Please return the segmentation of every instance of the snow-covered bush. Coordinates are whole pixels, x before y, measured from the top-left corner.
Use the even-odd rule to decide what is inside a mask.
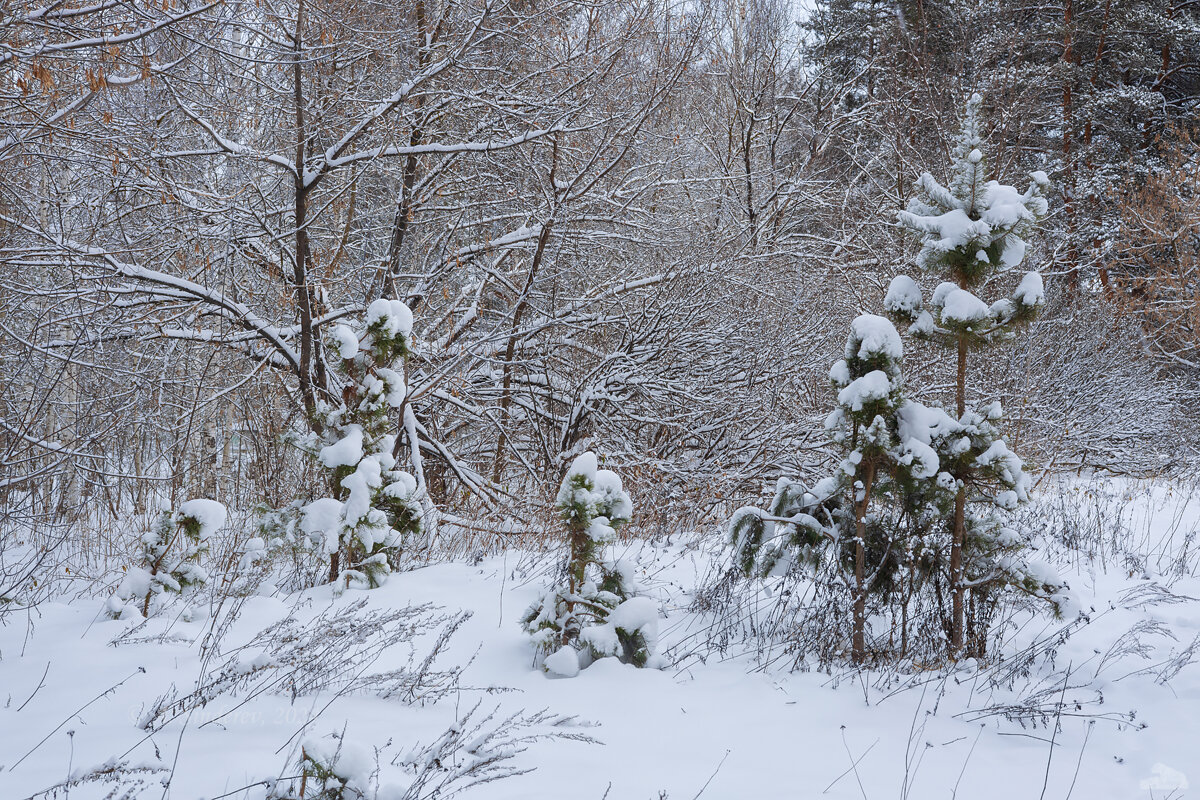
[[[291,591],[308,589],[328,579],[329,573],[329,555],[326,548],[327,536],[322,532],[308,533],[300,526],[304,501],[294,501],[286,506],[275,508],[262,504],[254,508],[255,528],[255,537],[263,541],[270,560],[273,576],[280,588]]]
[[[632,596],[635,589],[629,570],[619,562],[604,562],[603,549],[613,538],[617,528],[631,519],[632,503],[616,472],[598,468],[597,456],[589,451],[577,457],[566,474],[555,502],[567,525],[569,552],[564,585],[551,585],[523,616],[521,622],[534,641],[538,660],[547,672],[570,678],[598,657],[614,656],[640,667],[655,661],[654,647],[657,634],[657,606],[649,598]]]
[[[391,740],[372,746],[350,740],[344,731],[322,736],[308,736],[302,742],[297,763],[286,768],[289,777],[258,783],[265,791],[247,796],[273,800],[417,800],[457,796],[469,788],[524,774],[531,770],[513,763],[532,743],[556,739],[595,744],[590,736],[570,729],[580,724],[576,718],[543,712],[502,715],[481,712],[477,703],[433,740],[404,749]]]
[[[340,590],[350,587],[371,588],[380,585],[397,565],[405,543],[423,532],[429,511],[427,495],[412,475],[396,468],[394,418],[404,407],[408,389],[403,378],[403,361],[412,347],[412,314],[401,301],[380,299],[369,305],[364,327],[356,330],[339,324],[332,334],[344,381],[340,404],[321,403],[313,427],[318,432],[300,443],[328,472],[332,495],[309,502],[298,509],[297,525],[304,537],[290,539],[291,544],[316,545],[329,557],[329,579]]]
[[[148,617],[154,597],[169,593],[181,594],[208,581],[208,571],[200,565],[201,557],[208,553],[210,536],[225,524],[227,512],[222,504],[212,500],[194,499],[182,503],[174,514],[164,511],[153,528],[141,537],[141,564],[128,569],[123,580],[107,603],[107,610],[114,617],[120,617],[132,611],[130,601],[141,600],[140,614]]]
[[[372,774],[377,766],[372,752],[362,747],[340,740],[312,737],[304,741],[301,751],[300,765],[304,788],[300,797],[308,797],[314,800],[365,800],[370,796]]]

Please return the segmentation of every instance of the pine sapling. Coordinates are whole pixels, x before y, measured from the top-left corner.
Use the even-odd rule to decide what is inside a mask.
[[[570,678],[597,657],[614,656],[638,666],[646,666],[655,658],[652,649],[657,626],[657,607],[650,598],[631,596],[634,589],[628,570],[621,563],[605,563],[602,551],[615,535],[616,529],[631,519],[632,503],[615,472],[598,468],[596,454],[588,452],[576,458],[565,477],[555,501],[567,528],[568,555],[565,572],[566,586],[550,586],[522,617],[522,626],[533,638],[537,657],[547,671]]]
[[[225,524],[227,513],[223,504],[210,500],[196,499],[184,502],[174,514],[164,511],[154,526],[142,536],[142,565],[128,569],[123,581],[109,601],[107,607],[111,616],[118,617],[124,613],[125,603],[135,597],[141,597],[140,615],[147,618],[154,597],[168,593],[182,594],[208,582],[208,572],[199,562],[209,550],[209,541],[213,533]]]
[[[838,400],[824,427],[842,456],[836,474],[817,482],[812,488],[781,478],[768,514],[752,507],[740,509],[731,520],[731,541],[739,566],[747,574],[780,574],[795,565],[817,566],[826,543],[836,547],[838,563],[847,580],[851,603],[851,659],[861,665],[867,656],[866,635],[868,596],[894,585],[905,544],[892,521],[906,491],[916,483],[937,485],[938,457],[929,445],[930,435],[913,412],[916,406],[904,400],[901,369],[903,350],[899,335],[888,319],[866,314],[854,319],[842,359],[833,365],[829,374]]]
[[[918,194],[898,216],[900,224],[918,235],[922,245],[915,261],[920,268],[943,277],[926,304],[916,280],[902,274],[893,279],[885,298],[885,309],[894,319],[907,321],[912,335],[935,342],[953,353],[956,371],[954,428],[939,435],[939,455],[955,489],[948,571],[951,600],[948,636],[952,658],[963,652],[966,633],[965,612],[972,589],[981,595],[987,587],[1002,582],[1025,584],[1025,579],[1014,579],[1012,565],[1013,535],[1000,532],[994,509],[1009,510],[1027,499],[1028,482],[1021,470],[1020,459],[1007,448],[998,431],[1002,412],[998,403],[984,403],[977,409],[967,409],[966,390],[969,351],[1011,339],[1017,328],[1035,317],[1045,302],[1042,278],[1036,271],[1025,273],[1010,296],[987,304],[974,293],[997,274],[1017,268],[1025,258],[1027,237],[1047,211],[1045,192],[1050,184],[1044,172],[1030,172],[1031,183],[1024,192],[986,178],[979,119],[982,98],[977,94],[969,99],[954,154],[950,187],[943,186],[926,172],[917,181]],[[972,505],[987,505],[993,510],[974,515]],[[1039,592],[1051,592],[1053,584],[1043,583]]]
[[[299,526],[308,538],[323,538],[329,559],[329,580],[339,592],[347,587],[372,588],[380,585],[397,565],[405,543],[424,532],[426,513],[424,491],[412,475],[396,468],[393,414],[404,409],[408,389],[402,376],[404,358],[411,352],[412,318],[410,310],[400,301],[376,300],[368,309],[365,327],[356,331],[339,324],[332,333],[344,382],[340,404],[319,404],[319,433],[300,443],[328,471],[332,496],[317,499],[301,508]]]

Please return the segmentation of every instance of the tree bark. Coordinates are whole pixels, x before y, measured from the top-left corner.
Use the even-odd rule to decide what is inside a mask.
[[[507,422],[512,399],[511,386],[513,361],[522,318],[529,305],[529,296],[541,265],[558,209],[556,204],[550,208],[549,216],[540,230],[526,280],[514,312],[512,325],[505,349],[499,410],[500,427],[493,466],[493,484],[501,481],[505,464],[504,452],[507,445]],[[558,143],[556,138],[552,143],[552,158],[548,181],[553,188],[557,167]]]
[[[293,44],[293,96],[296,130],[294,197],[295,248],[293,270],[293,281],[296,292],[300,331],[300,355],[299,382],[301,395],[307,415],[312,418],[316,408],[316,398],[312,380],[313,340],[311,293],[307,278],[307,260],[309,249],[307,222],[309,187],[306,180],[306,122],[304,110],[303,75],[303,45],[304,1],[298,2]]]
[[[966,489],[965,482],[958,489],[955,499],[954,522],[951,546],[950,565],[950,576],[952,600],[952,617],[950,651],[953,658],[961,652],[963,644],[964,617],[963,550],[965,539],[965,515]],[[965,412],[965,384],[967,368],[967,342],[964,335],[960,335],[958,339],[956,389],[956,409],[960,421]],[[961,480],[963,476],[956,476]]]
[[[384,274],[381,296],[385,298],[399,298],[398,283],[401,254],[409,223],[414,211],[413,192],[418,169],[418,156],[413,152],[406,157],[402,173],[401,197],[397,207],[387,254],[384,263]],[[418,69],[423,69],[428,65],[429,55],[426,45],[428,24],[424,0],[417,0],[415,5],[418,33]],[[421,125],[415,125],[409,136],[409,147],[415,147],[420,143],[423,133]],[[419,110],[424,106],[425,96],[419,93],[415,100],[415,106]]]
[[[1079,259],[1076,216],[1074,155],[1072,146],[1073,126],[1073,95],[1071,67],[1075,62],[1075,53],[1073,45],[1073,0],[1065,0],[1063,14],[1063,60],[1066,70],[1062,88],[1062,148],[1064,175],[1063,188],[1064,212],[1067,237],[1067,258],[1068,290],[1073,295],[1077,294],[1079,283]]]
[[[874,460],[868,465],[864,488],[864,496],[856,511],[855,592],[853,615],[852,661],[856,664],[862,664],[865,660],[865,630],[866,578],[865,549],[866,515],[869,504],[876,468]]]
[[[304,1],[300,0],[297,5],[295,28],[293,36],[293,58],[292,71],[296,145],[294,164],[294,220],[295,224],[294,245],[293,283],[296,291],[300,344],[299,385],[302,402],[310,425],[318,425],[316,418],[317,406],[313,364],[318,344],[313,324],[313,300],[308,278],[309,237],[307,228],[308,202],[311,187],[306,178],[306,160],[307,128],[304,107],[303,75],[304,25]],[[339,577],[339,553],[335,551],[330,557],[329,581],[334,583]]]

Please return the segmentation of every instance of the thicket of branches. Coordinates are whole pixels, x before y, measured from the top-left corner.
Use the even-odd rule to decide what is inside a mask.
[[[325,477],[288,442],[321,426],[319,408],[344,396],[331,331],[380,298],[404,300],[416,317],[405,399],[394,420],[397,458],[439,507],[443,537],[481,536],[489,543],[540,528],[566,464],[588,448],[606,452],[645,514],[629,528],[669,530],[727,514],[781,475],[817,474],[833,457],[811,433],[829,405],[826,371],[854,315],[878,310],[888,281],[909,263],[915,246],[891,223],[921,170],[945,162],[964,97],[980,91],[992,177],[1013,182],[1034,168],[1048,172],[1058,193],[1031,262],[1047,275],[1048,308],[1017,347],[998,351],[971,374],[1009,409],[1015,445],[1038,466],[1151,474],[1194,459],[1200,353],[1194,120],[1200,91],[1200,8],[1173,0],[1056,0],[1050,3],[821,0],[804,19],[780,0],[665,4],[648,0],[418,0],[404,3],[230,0],[171,4],[33,4],[0,11],[0,527],[102,523],[199,495],[239,508],[280,507],[322,495]],[[912,349],[906,367],[945,401],[954,383],[933,353]],[[0,566],[0,596],[33,568],[24,561]]]

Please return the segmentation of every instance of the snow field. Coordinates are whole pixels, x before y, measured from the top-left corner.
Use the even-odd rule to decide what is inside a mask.
[[[569,680],[552,678],[533,668],[531,646],[516,620],[541,589],[548,563],[512,553],[475,564],[447,563],[396,574],[382,588],[335,597],[327,586],[292,597],[251,597],[224,639],[220,658],[202,666],[197,645],[211,626],[210,610],[200,607],[188,622],[179,603],[130,634],[130,621],[105,619],[100,597],[45,605],[27,616],[9,615],[0,633],[0,797],[17,799],[116,757],[173,772],[170,798],[214,798],[265,778],[296,774],[288,759],[302,740],[337,748],[329,733],[344,734],[347,769],[401,793],[408,774],[401,759],[373,776],[374,749],[392,741],[388,759],[435,738],[476,703],[502,712],[547,710],[577,718],[570,729],[600,742],[534,741],[514,762],[532,773],[476,787],[465,796],[484,798],[654,798],[664,791],[672,798],[858,798],[943,797],[1004,798],[1047,798],[1179,798],[1200,773],[1195,741],[1200,703],[1200,670],[1192,663],[1165,677],[1200,635],[1200,578],[1159,573],[1200,523],[1200,500],[1162,488],[1127,500],[1113,487],[1104,498],[1070,485],[1062,489],[1099,511],[1103,502],[1119,510],[1129,544],[1149,554],[1138,571],[1109,556],[1049,548],[1090,618],[1056,646],[995,686],[988,680],[1021,663],[1020,654],[1032,641],[1053,641],[1067,623],[1019,611],[997,663],[889,675],[792,671],[782,642],[756,658],[748,644],[721,655],[698,647],[706,618],[688,610],[692,592],[722,555],[694,537],[683,544],[626,548],[659,612],[659,635],[674,665],[661,670],[638,669],[604,658]],[[467,664],[457,691],[433,704],[326,690],[298,697],[254,689],[281,668],[249,643],[255,633],[295,611],[301,620],[331,619],[365,599],[363,613],[428,602],[471,612],[438,664]],[[138,726],[156,698],[175,687],[184,695],[225,659],[249,676],[245,688],[216,698],[149,734]],[[363,669],[375,673],[403,667],[411,655],[403,646],[384,651]],[[1048,718],[1026,713],[1022,724],[993,710],[1024,705],[1050,709]],[[74,788],[70,797],[103,797],[100,786]],[[414,646],[421,660],[433,637],[425,633]],[[261,787],[231,797],[262,797]],[[161,796],[157,782],[143,796]]]

